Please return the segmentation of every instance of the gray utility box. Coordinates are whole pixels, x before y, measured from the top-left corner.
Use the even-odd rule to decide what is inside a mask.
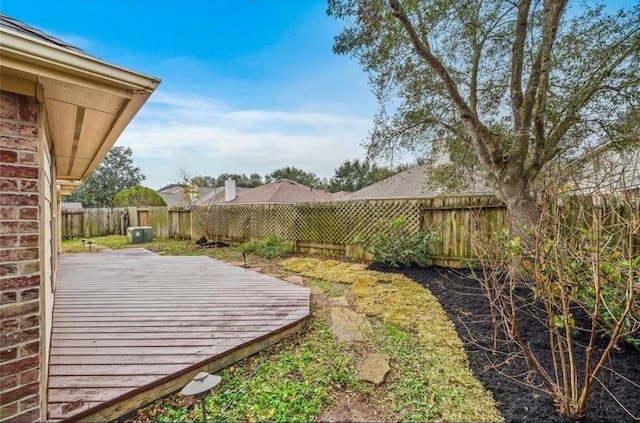
[[[153,241],[153,227],[142,226],[144,227],[127,227],[127,244],[135,244],[149,242]]]

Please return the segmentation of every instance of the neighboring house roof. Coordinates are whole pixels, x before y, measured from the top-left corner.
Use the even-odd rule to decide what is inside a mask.
[[[376,183],[361,189],[343,197],[344,200],[372,199],[399,198],[409,198],[434,197],[452,193],[447,193],[443,190],[428,191],[425,187],[425,182],[428,176],[430,165],[424,164],[416,166]],[[491,194],[492,192],[480,178],[474,178],[466,189],[454,193],[457,194]]]
[[[47,134],[52,145],[55,157],[57,181],[63,195],[69,192],[74,182],[84,179],[98,166],[123,131],[160,83],[159,79],[113,65],[91,56],[81,50],[16,19],[0,14],[0,40],[1,86],[2,90],[37,98],[49,117]]]
[[[332,199],[335,200],[340,200],[345,198],[351,195],[353,193],[349,191],[337,191],[339,192],[332,193]]]
[[[72,210],[83,209],[83,206],[81,202],[61,202],[61,209],[64,210]]]
[[[184,186],[179,184],[170,184],[161,188],[156,191],[158,193],[173,193],[184,190]]]
[[[201,195],[197,202],[198,205],[203,205],[220,204],[225,203],[225,187],[219,187],[205,194]],[[239,187],[235,187],[236,194],[246,191],[250,190],[252,188]]]
[[[336,199],[336,196],[323,190],[315,189],[299,183],[287,179],[283,179],[272,183],[262,185],[255,188],[243,190],[237,193],[236,199],[226,203],[228,204],[249,203],[299,203],[312,202],[331,201]]]
[[[162,188],[162,190],[156,191],[164,200],[169,207],[185,207],[190,205],[190,201],[188,199],[183,186],[175,184],[173,185]],[[194,197],[195,204],[201,204],[202,199],[210,195],[211,193],[222,188],[208,188],[200,187],[197,194]]]
[[[168,207],[188,207],[190,204],[185,194],[183,186],[178,184],[171,184],[156,191],[164,200]],[[197,205],[207,205],[224,203],[225,194],[224,187],[209,188],[205,187],[200,187],[197,194],[194,199],[194,203]],[[248,189],[247,188],[237,187],[235,191],[238,193]]]
[[[640,147],[631,148],[623,151],[613,149],[608,145],[605,145],[586,154],[568,166],[566,174],[572,180],[568,183],[574,188],[585,193],[640,190]]]

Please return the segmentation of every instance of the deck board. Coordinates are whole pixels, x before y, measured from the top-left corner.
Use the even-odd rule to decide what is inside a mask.
[[[59,256],[50,353],[48,403],[49,421],[112,420],[153,400],[179,389],[199,371],[217,371],[296,332],[309,314],[309,290],[270,276],[201,256],[184,257],[156,255],[143,249],[129,249],[85,254],[70,254]]]

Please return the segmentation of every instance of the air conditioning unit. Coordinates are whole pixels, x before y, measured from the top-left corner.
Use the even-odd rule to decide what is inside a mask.
[[[127,243],[131,244],[135,244],[149,242],[153,242],[153,227],[127,227]]]

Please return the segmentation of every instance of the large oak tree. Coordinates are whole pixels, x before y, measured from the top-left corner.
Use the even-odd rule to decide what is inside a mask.
[[[624,11],[611,13],[602,5],[562,0],[461,0],[329,0],[328,13],[347,22],[347,27],[335,39],[334,52],[355,56],[369,76],[381,106],[368,145],[369,155],[376,156],[401,148],[427,153],[433,142],[454,142],[472,151],[472,162],[482,170],[499,198],[505,201],[516,231],[539,218],[539,180],[549,169],[615,137],[620,119],[638,108],[640,80],[640,5]]]

